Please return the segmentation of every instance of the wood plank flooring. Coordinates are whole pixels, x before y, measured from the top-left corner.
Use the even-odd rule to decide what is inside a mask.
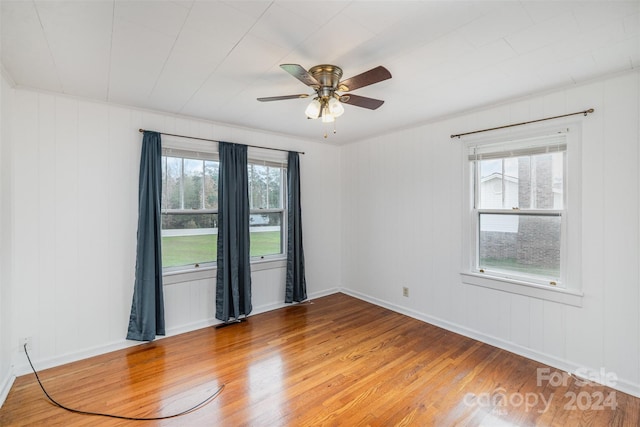
[[[43,371],[40,376],[51,395],[63,404],[82,410],[142,417],[157,417],[183,411],[205,399],[224,383],[224,389],[214,401],[194,412],[168,420],[135,422],[69,413],[48,403],[32,374],[17,378],[0,413],[0,426],[32,425],[111,426],[135,424],[149,426],[428,426],[477,425],[496,426],[640,426],[640,399],[597,384],[584,385],[571,376],[560,381],[561,371],[551,368],[546,374],[554,380],[538,381],[537,368],[549,368],[536,362],[342,294],[335,294],[306,303],[250,317],[248,321],[220,329],[208,328],[164,339]]]

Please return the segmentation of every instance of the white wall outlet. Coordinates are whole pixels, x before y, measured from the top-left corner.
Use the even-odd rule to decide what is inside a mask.
[[[20,352],[24,352],[24,345],[26,344],[27,351],[31,351],[33,348],[33,338],[31,337],[24,337],[19,340],[19,350]]]
[[[409,288],[405,286],[405,287],[402,288],[402,293],[404,297],[409,297]]]

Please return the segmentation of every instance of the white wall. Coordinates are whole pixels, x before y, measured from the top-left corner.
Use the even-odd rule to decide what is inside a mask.
[[[9,135],[10,131],[10,114],[14,90],[0,72],[0,404],[4,401],[14,378],[11,366],[11,322],[10,309],[11,291],[10,286],[11,258],[10,227],[11,229],[10,200],[6,195],[9,193],[11,168]]]
[[[19,337],[33,336],[35,361],[40,369],[124,346],[133,286],[137,205],[137,177],[141,136],[139,128],[305,151],[301,158],[305,249],[310,296],[342,290],[357,296],[561,368],[604,368],[620,377],[616,387],[640,396],[640,252],[640,191],[638,135],[640,78],[637,72],[603,80],[338,147],[146,111],[8,87],[2,82],[0,201],[0,378],[27,372],[27,365],[17,346]],[[462,247],[462,142],[450,139],[449,134],[581,110],[590,107],[597,110],[583,121],[582,174],[582,289],[585,295],[581,308],[463,284],[460,278]],[[172,334],[213,323],[213,279],[165,285],[167,328]],[[279,268],[254,272],[254,305],[256,312],[282,306],[283,270]],[[401,286],[410,287],[410,298],[402,297]]]
[[[616,387],[640,397],[640,240],[639,118],[640,80],[638,71],[567,89],[413,128],[346,145],[342,152],[343,198],[343,284],[346,292],[555,366],[570,370],[581,367],[613,373],[619,377]],[[576,307],[465,284],[461,280],[463,189],[462,175],[464,140],[450,139],[451,134],[579,111],[594,107],[595,114],[572,119],[582,122],[582,248],[582,275],[583,307]],[[410,299],[402,296],[402,286],[410,287]]]
[[[10,339],[14,370],[18,375],[27,372],[26,360],[16,344],[21,337],[33,337],[33,358],[40,369],[132,344],[125,340],[133,289],[137,218],[137,186],[141,138],[138,128],[307,152],[301,158],[301,172],[307,283],[310,296],[334,292],[340,285],[340,252],[334,243],[339,241],[340,210],[336,208],[340,201],[339,147],[135,109],[16,88],[14,101],[10,160],[13,166],[12,185],[5,199],[10,201],[13,216],[12,237],[13,276],[11,281],[12,333]],[[167,329],[169,335],[217,323],[214,318],[214,278],[164,285]],[[255,271],[252,276],[254,313],[284,305],[284,267]]]

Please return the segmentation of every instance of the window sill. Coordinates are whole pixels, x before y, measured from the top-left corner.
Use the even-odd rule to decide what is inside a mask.
[[[212,278],[215,278],[216,274],[216,267],[202,267],[200,268],[192,268],[183,270],[179,270],[163,273],[163,285],[169,285],[178,283],[187,282]]]
[[[192,268],[183,270],[179,270],[163,273],[163,285],[170,285],[180,283],[206,279],[215,279],[217,268],[215,267],[203,267],[199,268]],[[264,259],[251,261],[251,271],[254,272],[273,269],[282,268],[286,268],[286,258],[277,258],[275,259]]]
[[[583,294],[578,291],[535,284],[521,281],[482,274],[469,272],[461,273],[463,283],[521,295],[550,301],[578,307],[582,307],[582,302]]]
[[[272,269],[279,268],[286,268],[287,258],[267,258],[265,259],[258,259],[251,261],[251,271],[253,272]]]

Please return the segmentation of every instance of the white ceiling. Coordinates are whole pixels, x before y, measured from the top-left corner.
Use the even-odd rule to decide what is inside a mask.
[[[255,98],[313,92],[278,66],[283,63],[298,63],[306,69],[325,62],[343,67],[345,79],[382,64],[391,71],[393,79],[353,91],[358,95],[382,99],[386,104],[374,111],[345,105],[345,114],[336,121],[337,133],[327,140],[336,143],[351,141],[466,110],[640,66],[640,1],[211,1],[132,1],[128,0],[20,1],[1,0],[1,61],[6,73],[20,87],[34,88],[320,140],[323,134],[323,123],[305,119],[304,110],[310,99],[300,99],[261,103]]]

